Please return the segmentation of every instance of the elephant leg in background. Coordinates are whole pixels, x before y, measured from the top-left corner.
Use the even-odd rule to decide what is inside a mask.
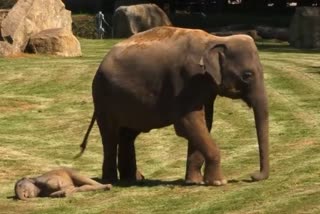
[[[102,180],[105,182],[110,182],[112,183],[117,181],[118,180],[117,171],[117,165],[116,161],[117,153],[117,147],[119,140],[119,128],[109,120],[106,116],[97,114],[97,122],[102,139],[104,155],[102,171]]]
[[[177,134],[187,139],[195,150],[203,155],[205,160],[204,182],[209,185],[222,185],[227,183],[222,174],[220,163],[220,152],[218,147],[215,143],[211,137],[206,125],[204,109],[202,109],[191,112],[186,115],[180,120],[174,124]]]
[[[212,95],[208,101],[209,102],[205,103],[205,117],[207,128],[209,132],[210,133],[212,129],[214,114],[214,103],[217,95]]]
[[[203,177],[201,173],[201,169],[205,160],[202,154],[196,149],[195,148],[189,140],[188,142],[188,149],[187,160],[186,171],[185,182],[188,184],[199,184],[203,183]],[[209,132],[210,134],[212,127],[214,108],[214,103],[216,96],[217,95],[213,95],[208,101],[205,105],[205,115],[206,125]]]
[[[120,176],[120,180],[131,181],[140,181],[144,179],[144,177],[137,169],[136,160],[135,147],[134,142],[136,138],[140,133],[139,131],[134,130],[127,128],[121,128],[120,131],[120,138],[118,152],[118,167]]]

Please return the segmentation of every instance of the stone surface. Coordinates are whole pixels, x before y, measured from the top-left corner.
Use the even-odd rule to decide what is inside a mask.
[[[66,29],[62,28],[55,28],[53,29],[48,29],[40,32],[31,37],[26,49],[26,51],[30,53],[43,54],[49,54],[63,56],[68,57],[81,56],[81,49],[80,44],[76,37],[72,33],[72,32]]]
[[[8,14],[10,10],[8,9],[0,9],[0,27],[2,22],[4,20]]]
[[[9,12],[9,10],[7,9],[0,9],[0,40],[4,40],[3,39],[1,35],[1,26],[2,22],[6,17]]]
[[[65,7],[61,0],[19,0],[10,11],[2,23],[1,30],[1,34],[5,41],[9,42],[11,44],[16,48],[18,48],[23,52],[26,46],[31,35],[33,35],[43,30],[53,28],[65,28],[71,31],[72,25],[71,12],[65,9]]]
[[[114,37],[119,38],[128,37],[132,35],[152,28],[157,26],[172,25],[168,17],[163,10],[154,4],[139,4],[137,5],[125,6],[121,6],[117,8],[114,14],[113,19],[113,31]]]
[[[13,56],[17,55],[21,53],[19,49],[16,48],[12,45],[6,42],[2,41],[0,41],[0,57],[4,57]]]
[[[320,7],[298,7],[291,21],[290,27],[289,40],[290,45],[297,48],[320,48]]]

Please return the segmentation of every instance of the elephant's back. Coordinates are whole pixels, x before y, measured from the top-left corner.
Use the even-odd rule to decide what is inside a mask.
[[[131,128],[136,128],[147,131],[153,128],[159,128],[171,124],[176,117],[177,107],[177,94],[179,94],[183,86],[182,84],[181,73],[188,59],[188,54],[195,50],[190,50],[189,39],[190,33],[200,33],[202,36],[202,31],[184,29],[168,27],[161,27],[144,33],[138,34],[116,45],[106,56],[102,62],[97,72],[93,85],[93,93],[96,110],[107,111],[110,116],[115,118],[119,123]]]

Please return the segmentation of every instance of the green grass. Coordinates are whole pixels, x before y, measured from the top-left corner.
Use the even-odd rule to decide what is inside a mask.
[[[123,213],[293,213],[320,213],[320,207],[320,90],[320,52],[291,49],[286,43],[266,42],[259,42],[260,56],[264,67],[270,106],[270,144],[271,174],[269,180],[253,183],[244,182],[249,178],[249,174],[258,169],[258,153],[252,112],[241,102],[223,98],[217,99],[213,137],[217,140],[222,152],[222,163],[225,174],[231,182],[224,187],[182,186],[185,171],[186,141],[176,136],[171,126],[160,130],[155,130],[139,136],[136,143],[138,165],[147,179],[143,185],[127,187],[115,186],[112,191],[79,193],[69,198],[61,199],[38,198],[27,202],[12,200],[14,182],[24,176],[38,175],[48,170],[63,166],[73,167],[92,177],[101,177],[102,151],[100,137],[96,125],[92,131],[86,153],[79,159],[73,161],[73,156],[78,153],[80,143],[89,123],[92,112],[91,85],[92,79],[100,62],[105,54],[118,40],[81,40],[83,57],[67,58],[44,56],[26,56],[15,58],[0,59],[0,213]]]

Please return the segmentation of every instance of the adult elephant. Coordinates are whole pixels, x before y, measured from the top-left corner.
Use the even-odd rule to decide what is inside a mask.
[[[134,144],[135,139],[139,133],[173,124],[177,135],[186,138],[188,142],[188,150],[186,176],[186,183],[200,183],[204,182],[209,185],[224,185],[226,181],[222,174],[220,163],[220,150],[209,134],[211,128],[213,113],[213,104],[217,95],[237,99],[242,99],[248,106],[253,108],[259,146],[260,162],[260,170],[252,175],[252,180],[260,180],[267,179],[269,175],[268,142],[268,109],[262,68],[254,41],[249,36],[241,35],[225,37],[217,37],[200,30],[186,29],[171,27],[158,27],[135,35],[115,45],[104,58],[93,80],[93,86],[94,114],[83,143],[81,147],[83,152],[86,146],[87,139],[93,124],[96,118],[102,138],[104,154],[103,169],[103,179],[110,182],[117,181],[117,154],[118,156],[118,168],[121,180],[138,180],[144,177],[137,171]],[[201,167],[205,161],[204,175],[201,174]]]

